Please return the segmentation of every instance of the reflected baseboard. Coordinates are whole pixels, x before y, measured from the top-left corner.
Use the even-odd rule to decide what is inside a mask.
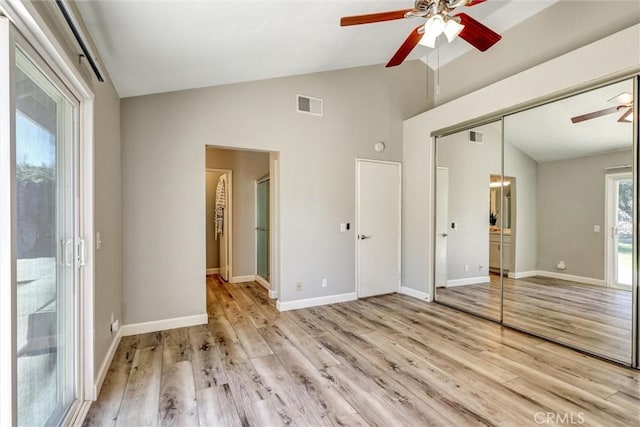
[[[446,287],[464,286],[467,285],[490,283],[490,276],[481,276],[479,277],[475,277],[460,279],[451,280],[447,280]]]
[[[536,271],[514,272],[510,272],[508,275],[509,278],[516,279],[524,278],[528,277],[539,276],[563,280],[581,283],[591,285],[598,286],[607,287],[606,281],[604,280],[556,272],[552,272],[540,270],[534,270]]]

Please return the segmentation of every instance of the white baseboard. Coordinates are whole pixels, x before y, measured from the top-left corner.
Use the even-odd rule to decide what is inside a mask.
[[[208,275],[219,274],[220,272],[220,268],[209,268],[206,270],[206,274]]]
[[[405,295],[422,300],[425,300],[429,302],[431,301],[429,294],[422,291],[420,291],[410,288],[402,286],[400,289],[399,293]]]
[[[278,297],[278,293],[277,291],[269,290],[269,298],[273,299],[277,299]]]
[[[140,323],[123,325],[120,330],[122,336],[127,336],[160,331],[165,330],[199,325],[208,323],[208,315],[205,313],[196,315],[174,318],[160,320]]]
[[[111,364],[116,351],[121,339],[122,335],[122,326],[117,332],[112,340],[111,344],[99,369],[97,378],[95,380],[93,390],[93,395],[91,400],[97,400],[98,396],[107,373]]]
[[[451,287],[468,285],[477,284],[490,283],[490,276],[481,276],[479,277],[474,277],[461,279],[451,280],[447,280],[446,287]]]
[[[255,281],[266,289],[269,290],[271,289],[269,282],[268,282],[262,277],[258,275],[255,276]]]
[[[256,281],[256,276],[254,275],[247,275],[245,276],[233,276],[229,281],[229,283],[234,283],[249,282]]]
[[[545,277],[577,282],[592,285],[606,287],[607,285],[605,280],[579,276],[562,273],[557,272],[541,271],[537,271],[537,275]]]
[[[531,277],[535,276],[539,274],[539,272],[535,270],[531,271],[513,272],[508,272],[508,278],[517,279],[522,278]]]
[[[286,311],[317,306],[338,303],[356,300],[357,296],[356,292],[328,296],[304,299],[284,302],[278,301],[276,302],[276,306],[279,311]]]

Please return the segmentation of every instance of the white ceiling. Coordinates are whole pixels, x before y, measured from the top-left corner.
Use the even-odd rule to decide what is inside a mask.
[[[120,96],[124,97],[287,76],[361,66],[386,63],[411,31],[424,20],[420,19],[403,20],[349,27],[339,27],[340,17],[391,10],[410,8],[414,3],[410,0],[376,1],[354,0],[253,0],[96,0],[86,1],[78,0],[77,5]],[[558,0],[491,0],[463,11],[499,32],[503,32]],[[443,65],[471,48],[462,40],[456,40],[440,50],[440,65]],[[422,59],[428,63],[429,48],[418,46],[408,59]]]
[[[504,132],[505,143],[511,143],[538,162],[543,162],[582,157],[608,152],[632,148],[633,136],[633,127],[631,123],[621,123],[617,121],[624,111],[574,124],[570,121],[571,117],[609,108],[617,104],[606,102],[622,93],[633,93],[633,84],[631,79],[567,98],[505,117]]]

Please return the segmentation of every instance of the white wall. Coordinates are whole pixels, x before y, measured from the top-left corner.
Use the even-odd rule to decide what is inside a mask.
[[[355,157],[395,160],[402,159],[402,120],[424,110],[426,103],[426,66],[417,60],[391,70],[376,66],[123,99],[122,107],[124,233],[124,316],[126,324],[205,313],[205,244],[204,193],[205,145],[279,151],[280,175],[280,252],[281,302],[355,292],[355,238],[353,232],[340,233],[340,222],[353,222],[355,213]],[[295,112],[297,93],[324,98],[324,118]],[[383,140],[388,150],[379,154],[373,150],[374,143]],[[322,277],[328,278],[328,288],[321,288]],[[302,291],[296,291],[296,282],[303,282]]]
[[[404,193],[403,268],[403,286],[430,293],[432,262],[432,235],[433,214],[432,203],[433,191],[432,186],[433,166],[431,132],[470,120],[545,96],[572,88],[625,71],[640,70],[640,24],[554,59],[421,114],[404,122],[403,152],[405,189]]]
[[[206,168],[229,169],[233,171],[232,178],[233,204],[232,217],[232,256],[232,273],[233,277],[252,275],[256,275],[256,243],[255,234],[256,218],[255,181],[269,174],[270,161],[268,152],[229,150],[206,148]],[[216,239],[214,243],[220,243]]]
[[[499,121],[472,129],[483,133],[483,144],[470,143],[468,139],[468,131],[463,131],[437,139],[437,165],[448,168],[449,181],[448,198],[447,277],[448,281],[469,278],[486,277],[489,273],[489,185],[491,175],[500,175],[502,167],[501,124]],[[450,224],[455,222],[458,229],[451,229]],[[466,272],[465,265],[469,266]]]

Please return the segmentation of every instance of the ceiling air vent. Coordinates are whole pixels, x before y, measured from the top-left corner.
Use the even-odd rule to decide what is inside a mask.
[[[481,132],[475,131],[469,131],[469,141],[470,143],[483,144],[483,135]]]
[[[309,114],[317,116],[323,116],[323,100],[319,98],[315,98],[303,95],[297,95],[297,111],[301,113]]]

